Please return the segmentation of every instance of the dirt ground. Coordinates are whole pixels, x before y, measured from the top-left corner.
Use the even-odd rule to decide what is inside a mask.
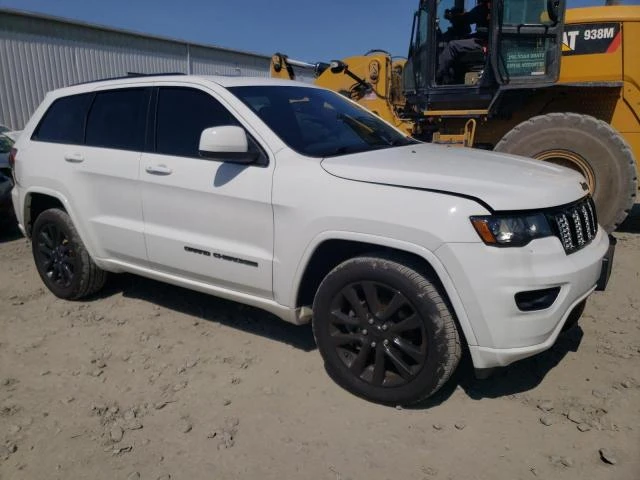
[[[328,378],[308,327],[291,326],[255,309],[129,275],[113,276],[102,295],[82,304],[57,300],[44,288],[33,266],[29,243],[14,230],[0,230],[0,479],[258,479],[492,479],[640,479],[640,204],[633,214],[619,233],[614,272],[607,291],[592,295],[579,326],[566,333],[550,351],[509,367],[488,380],[475,381],[466,363],[438,396],[416,409],[397,409],[370,404],[343,391]]]

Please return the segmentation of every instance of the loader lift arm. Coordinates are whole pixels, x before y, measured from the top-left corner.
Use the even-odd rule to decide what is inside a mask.
[[[280,53],[276,53],[272,56],[271,63],[271,76],[275,78],[283,78],[292,80],[296,80],[297,76],[294,67],[305,69],[309,71],[313,71],[314,78],[317,78],[329,69],[332,74],[345,74],[355,81],[357,86],[363,89],[367,92],[374,90],[372,85],[364,79],[351,71],[345,62],[338,60],[334,60],[329,63],[321,62],[311,63],[289,58],[288,56]]]
[[[312,71],[315,78],[321,75],[330,65],[324,62],[320,62],[312,63],[291,59],[288,56],[278,52],[273,55],[270,63],[271,77],[276,78],[280,78],[292,80],[296,80],[296,73],[293,67],[296,67]]]

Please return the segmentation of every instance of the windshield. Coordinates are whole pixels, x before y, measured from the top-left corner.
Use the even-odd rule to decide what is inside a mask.
[[[332,156],[417,143],[387,124],[374,115],[353,104],[340,95],[330,91],[316,88],[292,86],[242,86],[228,89],[241,100],[259,116],[285,143],[298,152],[309,156],[320,157]]]

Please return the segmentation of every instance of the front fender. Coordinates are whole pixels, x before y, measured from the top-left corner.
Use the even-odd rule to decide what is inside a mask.
[[[291,289],[288,295],[288,305],[295,305],[304,274],[314,253],[323,242],[331,240],[341,240],[378,245],[385,248],[390,248],[419,256],[431,265],[443,286],[455,313],[468,345],[477,345],[476,337],[460,297],[445,267],[433,252],[416,244],[392,238],[368,234],[346,231],[324,231],[313,238],[306,247],[294,275]]]

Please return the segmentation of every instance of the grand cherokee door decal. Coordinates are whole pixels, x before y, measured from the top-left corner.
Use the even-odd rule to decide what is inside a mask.
[[[216,259],[221,260],[232,262],[239,264],[255,267],[259,266],[258,262],[256,262],[240,258],[218,253],[200,249],[188,246],[184,246],[184,250],[187,252],[196,254],[208,257],[212,257]]]

